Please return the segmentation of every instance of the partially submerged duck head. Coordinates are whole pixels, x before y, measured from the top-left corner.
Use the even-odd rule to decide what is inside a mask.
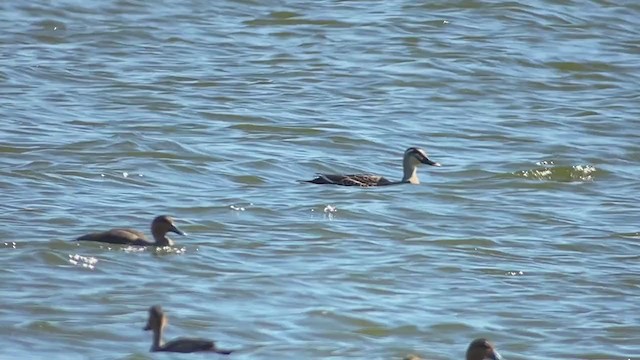
[[[410,147],[405,151],[403,159],[403,173],[404,171],[402,182],[407,182],[413,184],[418,184],[420,183],[419,179],[417,175],[417,169],[420,165],[424,164],[432,166],[441,166],[440,164],[429,159],[427,153],[423,149],[415,147]]]
[[[502,358],[494,347],[487,339],[483,338],[479,338],[472,341],[467,350],[466,355],[466,360],[502,360]]]

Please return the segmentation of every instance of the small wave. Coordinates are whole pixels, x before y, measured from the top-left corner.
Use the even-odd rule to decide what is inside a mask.
[[[632,233],[621,233],[615,234],[618,236],[624,238],[640,238],[640,232],[634,232]]]
[[[524,274],[524,272],[522,271],[507,271],[505,274],[505,275],[510,276],[523,276]]]
[[[338,211],[337,207],[333,205],[327,204],[322,209],[323,217],[329,220],[333,220],[335,215]],[[311,208],[311,212],[318,212],[315,208]]]
[[[232,210],[240,212],[246,211],[248,207],[250,207],[254,205],[253,203],[249,203],[244,205],[240,204],[235,204],[229,205],[229,208]]]
[[[333,220],[335,215],[334,214],[338,211],[337,207],[330,205],[326,205],[323,210],[325,217],[330,220]]]
[[[95,269],[95,265],[97,264],[98,260],[94,257],[80,256],[82,255],[76,254],[72,254],[74,255],[69,254],[69,263],[76,266],[86,268],[91,270]]]
[[[167,246],[163,247],[155,247],[153,252],[157,255],[161,255],[176,254],[180,255],[186,253],[186,247],[176,247]]]
[[[16,242],[4,242],[3,245],[3,247],[16,249]]]
[[[323,208],[324,213],[333,213],[337,212],[337,208],[334,206],[330,205],[326,205],[324,209]]]
[[[541,168],[518,171],[514,173],[515,176],[537,180],[548,180],[562,182],[589,181],[593,181],[595,174],[598,170],[592,165],[577,165],[573,166],[561,166],[555,167],[545,166]],[[540,165],[553,165],[553,161],[546,161],[537,163]]]

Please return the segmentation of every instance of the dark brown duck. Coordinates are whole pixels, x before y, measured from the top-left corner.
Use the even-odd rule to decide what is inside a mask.
[[[466,355],[466,360],[502,360],[501,355],[497,351],[491,342],[484,338],[479,338],[472,341],[467,350]]]
[[[352,174],[348,175],[328,174],[319,174],[315,179],[304,181],[316,184],[327,184],[347,186],[359,186],[363,187],[382,186],[408,183],[413,184],[420,184],[417,174],[417,170],[420,165],[424,164],[432,166],[441,166],[440,164],[429,159],[427,154],[423,149],[415,147],[411,147],[404,152],[403,161],[403,178],[399,181],[392,181],[378,175],[366,174]]]
[[[76,239],[78,241],[87,241],[100,242],[114,244],[144,246],[159,246],[161,247],[174,245],[173,241],[166,236],[169,231],[183,236],[187,234],[177,228],[172,218],[165,215],[155,217],[151,225],[151,231],[154,241],[148,240],[142,232],[131,229],[123,229],[117,228],[102,232],[86,234]]]
[[[178,338],[165,343],[163,340],[163,331],[168,322],[167,316],[159,305],[150,307],[148,320],[144,330],[149,331],[153,331],[153,340],[150,352],[176,352],[181,353],[204,352],[213,352],[219,354],[228,355],[233,351],[217,349],[214,342],[210,340],[197,338]]]
[[[466,356],[466,360],[501,360],[503,359],[494,347],[487,339],[483,338],[477,338],[471,342],[467,349]],[[424,360],[419,357],[415,355],[409,355],[402,360]]]

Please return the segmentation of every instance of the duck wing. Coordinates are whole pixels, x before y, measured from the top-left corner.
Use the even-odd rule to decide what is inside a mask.
[[[151,244],[142,232],[131,229],[113,229],[103,232],[86,234],[76,239],[78,241],[89,241],[128,245],[147,245]]]
[[[216,349],[214,341],[209,340],[205,339],[193,338],[179,338],[168,342],[161,347],[159,351],[171,352],[186,353],[209,351],[220,354],[229,355],[232,351]]]
[[[329,184],[347,186],[357,186],[364,187],[388,185],[392,184],[392,182],[381,176],[369,174],[351,174],[347,175],[325,174],[319,174],[316,178],[306,181],[307,182],[318,184]]]

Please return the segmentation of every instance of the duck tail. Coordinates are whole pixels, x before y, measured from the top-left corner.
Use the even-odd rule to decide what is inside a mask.
[[[310,180],[298,180],[299,183],[307,183],[322,184],[326,183],[321,176],[319,176],[315,178]]]
[[[234,350],[217,349],[215,349],[214,352],[218,354],[225,355],[230,355]]]
[[[330,178],[332,176],[319,173],[317,173],[315,178],[310,180],[299,180],[302,182],[318,184],[336,184],[336,182]]]

